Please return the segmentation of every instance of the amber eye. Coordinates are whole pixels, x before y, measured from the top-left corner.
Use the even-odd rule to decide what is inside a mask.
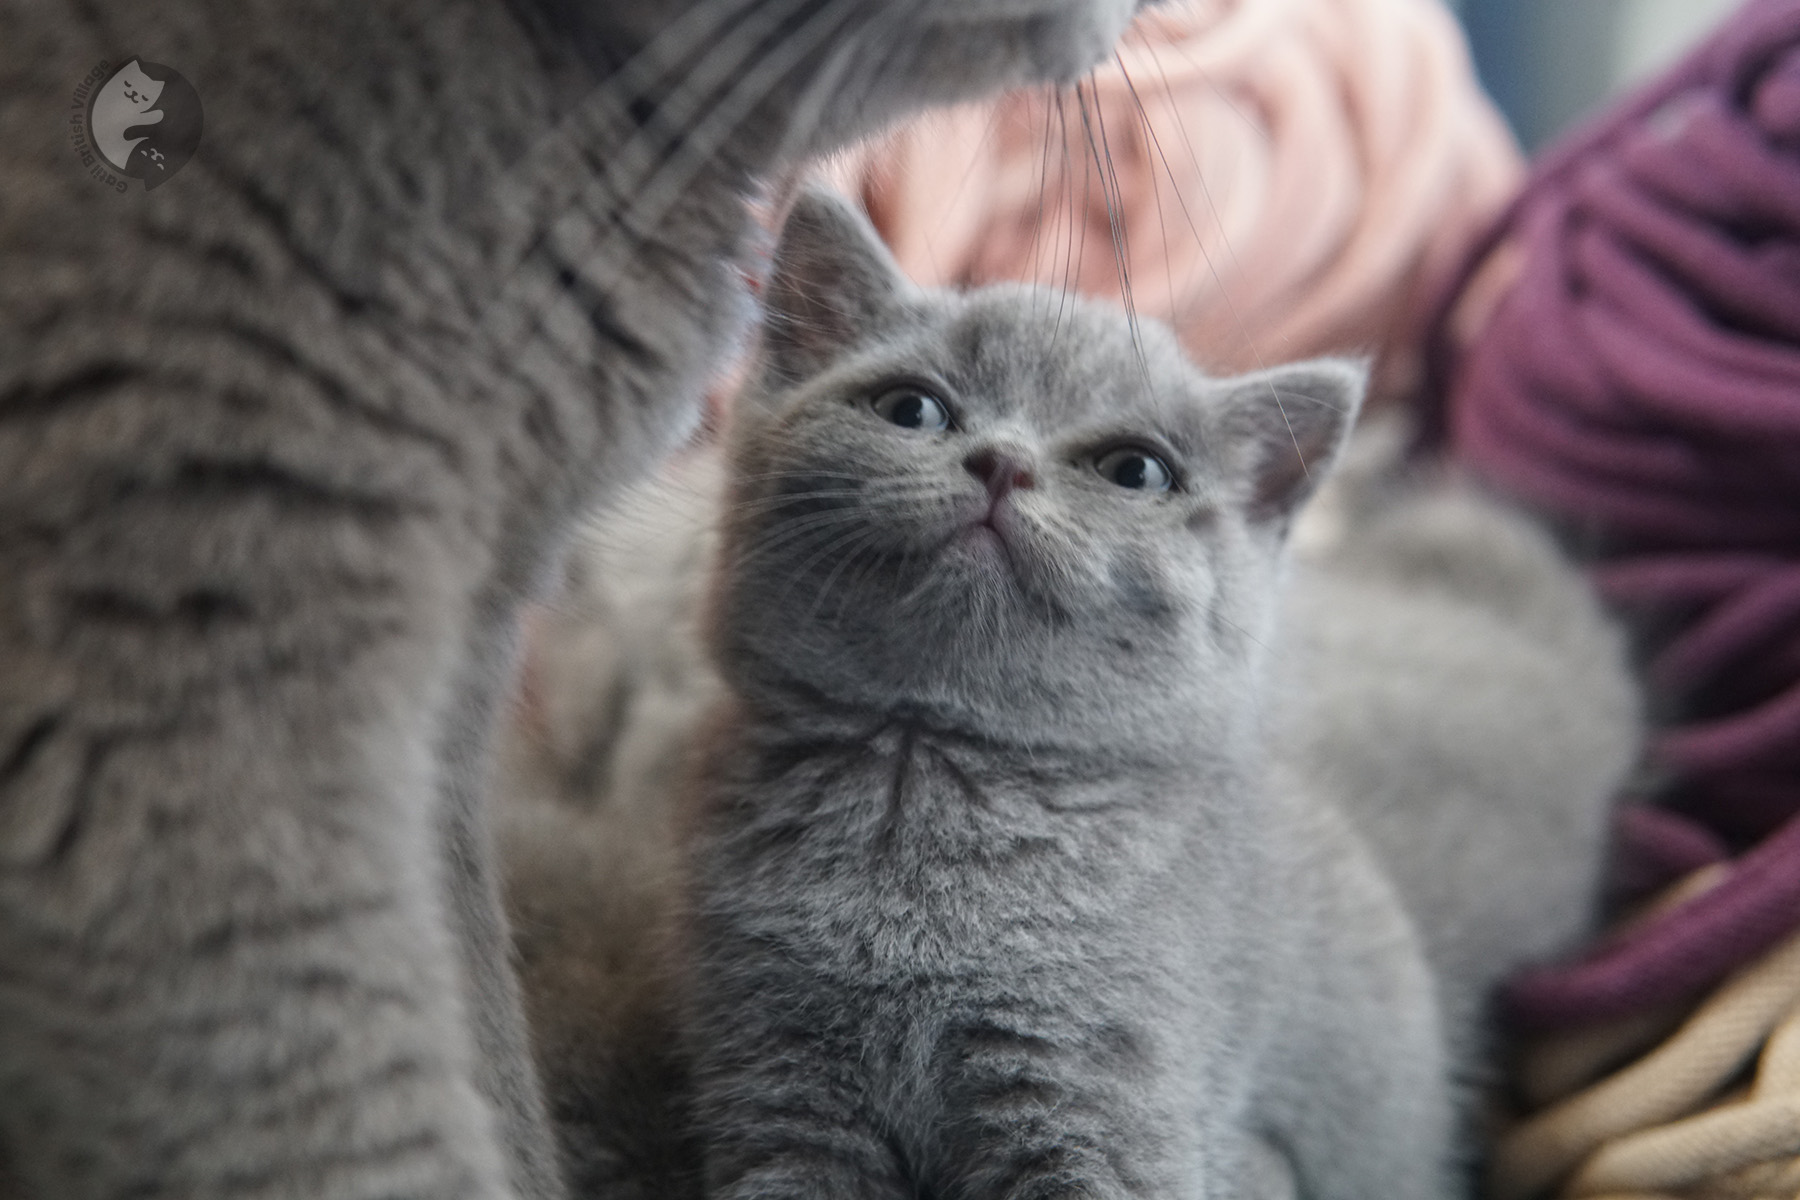
[[[906,428],[935,432],[947,429],[951,423],[948,410],[940,400],[919,388],[911,387],[898,387],[884,393],[874,400],[872,407],[878,415],[896,425]]]
[[[1173,475],[1167,465],[1157,456],[1138,448],[1126,447],[1113,450],[1095,460],[1095,468],[1107,480],[1123,488],[1155,492],[1167,491],[1173,486]]]

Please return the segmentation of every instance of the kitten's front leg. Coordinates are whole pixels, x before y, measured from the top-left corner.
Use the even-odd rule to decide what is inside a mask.
[[[696,1107],[706,1147],[706,1195],[713,1200],[903,1200],[915,1194],[902,1163],[877,1124],[869,1103],[871,1041],[850,1025],[850,1005],[828,988],[803,983],[706,995],[693,1026],[696,1049]]]
[[[707,1132],[706,1195],[714,1200],[904,1200],[915,1194],[895,1153],[872,1122],[865,1103],[848,1088],[830,1060],[854,1062],[855,1052],[844,1047],[832,1052],[790,1041],[760,1062],[723,1070],[715,1064],[703,1078],[701,1099]]]
[[[1060,1027],[1007,1020],[964,1028],[949,1042],[956,1065],[946,1088],[953,1138],[948,1148],[947,1174],[957,1182],[948,1191],[985,1200],[1114,1200],[1196,1195],[1195,1164],[1187,1152],[1198,1132],[1198,1119],[1191,1114],[1192,1088],[1180,1086],[1167,1069],[1167,1055],[1121,1027],[1098,1023]]]

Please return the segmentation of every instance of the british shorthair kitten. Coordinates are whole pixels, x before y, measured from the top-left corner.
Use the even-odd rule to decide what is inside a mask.
[[[587,523],[564,590],[533,635],[529,713],[508,744],[508,883],[536,1042],[573,1179],[591,1197],[698,1197],[702,1133],[720,1189],[787,1195],[854,1186],[922,1195],[1161,1193],[1341,1197],[1470,1193],[1474,1088],[1491,1069],[1491,987],[1518,964],[1564,951],[1591,928],[1609,803],[1635,758],[1642,722],[1618,633],[1543,528],[1436,463],[1403,463],[1404,429],[1366,426],[1329,470],[1360,380],[1345,364],[1298,365],[1248,380],[1208,380],[1183,363],[1160,329],[1021,289],[954,299],[905,286],[855,215],[816,196],[805,201],[782,246],[761,382],[742,406],[728,464],[716,443],[693,451]],[[684,830],[675,810],[707,710],[716,710],[710,782]],[[670,970],[671,914],[690,911],[687,971]],[[700,1058],[703,1129],[694,1130],[692,1057]],[[682,900],[676,864],[686,848],[692,902]],[[723,542],[709,620],[702,591]]]
[[[910,287],[859,215],[816,193],[792,214],[776,258],[761,373],[737,407],[709,639],[726,688],[705,740],[688,832],[683,991],[708,1194],[714,1197],[1245,1197],[1266,1195],[1427,1200],[1450,1187],[1455,1125],[1448,1032],[1422,939],[1393,884],[1338,806],[1297,772],[1270,768],[1270,680],[1290,523],[1336,458],[1362,398],[1361,366],[1322,360],[1216,380],[1186,362],[1168,330],[1100,306],[1013,287],[956,296]]]

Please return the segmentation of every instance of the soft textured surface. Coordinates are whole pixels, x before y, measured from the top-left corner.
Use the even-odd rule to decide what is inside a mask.
[[[1512,193],[1523,170],[1512,138],[1474,82],[1459,28],[1438,0],[1185,0],[1145,12],[1108,63],[1072,97],[1029,92],[920,120],[839,164],[838,179],[863,201],[904,268],[919,282],[971,284],[1020,278],[1134,303],[1139,311],[1172,321],[1191,355],[1212,367],[1238,370],[1323,352],[1378,351],[1376,397],[1406,393],[1415,381],[1422,317],[1466,245]]]
[[[1615,603],[1639,616],[1653,654],[1649,671],[1668,722],[1653,755],[1666,775],[1664,829],[1682,818],[1699,824],[1698,836],[1742,852],[1718,885],[1607,943],[1581,964],[1527,974],[1512,990],[1515,1013],[1536,1026],[1568,1025],[1626,1014],[1693,995],[1800,925],[1800,452],[1800,2],[1755,0],[1682,64],[1548,157],[1468,270],[1469,292],[1441,327],[1446,436],[1453,453],[1491,479],[1564,521],[1598,553],[1600,585]]]

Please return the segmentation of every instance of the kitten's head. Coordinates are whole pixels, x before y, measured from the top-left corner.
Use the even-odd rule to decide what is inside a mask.
[[[1187,363],[1167,328],[1055,293],[1008,287],[961,295],[917,289],[905,281],[863,218],[842,202],[818,192],[804,197],[783,234],[770,286],[760,375],[736,409],[729,502],[714,616],[716,643],[727,672],[741,688],[791,681],[846,703],[903,711],[998,737],[1082,742],[1196,733],[1195,720],[1239,728],[1271,617],[1287,524],[1334,458],[1361,398],[1362,367],[1341,361],[1314,361],[1231,379],[1211,379]]]

